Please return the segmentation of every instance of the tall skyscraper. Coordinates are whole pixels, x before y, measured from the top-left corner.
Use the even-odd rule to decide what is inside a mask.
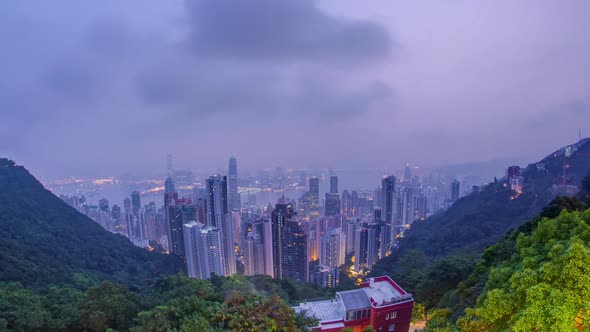
[[[331,175],[330,178],[330,193],[338,193],[338,176],[334,175]]]
[[[370,269],[376,262],[378,258],[378,254],[380,238],[379,234],[380,232],[380,227],[377,223],[361,222],[356,229],[355,240],[355,258],[354,267],[355,271],[360,271],[364,269]]]
[[[170,153],[168,153],[167,156],[167,177],[170,178],[174,178],[174,170],[173,159],[173,155]]]
[[[302,226],[294,214],[292,205],[285,202],[284,198],[276,205],[271,217],[272,222],[273,256],[273,261],[274,277],[279,279],[292,278],[300,282],[304,282],[308,280],[307,240]]]
[[[320,264],[329,267],[339,267],[345,263],[345,251],[346,239],[340,227],[327,230],[325,234],[320,238]]]
[[[242,242],[241,247],[243,251],[245,270],[245,275],[262,274],[267,274],[272,276],[272,261],[268,262],[266,261],[271,259],[266,250],[266,241],[272,246],[271,221],[264,219],[260,219],[255,221],[246,223],[246,227],[243,228],[246,234]],[[266,269],[268,265],[270,265],[270,269]]]
[[[281,278],[291,278],[299,282],[308,282],[309,277],[308,272],[307,241],[301,222],[298,221],[296,217],[290,219],[286,224],[283,242],[285,246],[282,249],[282,263],[283,265],[281,269],[283,273]]]
[[[315,177],[311,177],[309,180],[309,199],[310,209],[317,212],[319,209],[319,178]]]
[[[458,180],[454,180],[451,185],[451,200],[454,202],[458,200],[460,196],[460,183]]]
[[[415,208],[414,189],[410,188],[411,187],[407,187],[403,189],[402,196],[402,224],[409,225],[415,220],[415,216],[416,212]]]
[[[325,196],[325,216],[332,216],[339,215],[340,213],[340,199],[338,194],[336,193],[326,193]]]
[[[358,191],[354,190],[351,193],[350,211],[350,215],[353,216],[359,216],[360,210],[360,200]]]
[[[189,277],[201,279],[209,279],[212,273],[219,276],[225,275],[222,250],[222,238],[220,230],[214,227],[209,227],[194,221],[183,225],[184,246],[184,250],[186,254],[186,258],[187,270]]]
[[[342,194],[341,201],[341,212],[343,216],[347,217],[351,216],[351,198],[350,194],[348,190],[344,190]]]
[[[168,219],[169,231],[169,236],[168,240],[169,246],[169,251],[179,256],[184,257],[186,253],[184,252],[185,248],[183,230],[184,232],[183,225],[191,221],[195,220],[196,214],[195,206],[188,203],[190,202],[183,199],[179,199],[166,206],[167,211],[166,215]]]
[[[121,209],[117,204],[112,205],[111,213],[111,217],[113,221],[116,233],[120,233],[122,230],[123,226],[122,222],[123,218],[122,214]]]
[[[128,197],[126,197],[123,202],[124,208],[124,213],[127,214],[131,214],[131,199]]]
[[[237,159],[233,156],[229,159],[228,194],[228,200],[229,210],[235,212],[240,212],[241,208],[241,199],[240,195],[238,191],[238,180]]]
[[[137,214],[141,208],[140,192],[138,191],[133,191],[131,194],[132,213],[135,214]]]
[[[422,192],[415,196],[415,212],[416,210],[415,220],[425,220],[428,215],[428,203],[427,198],[425,194]]]
[[[382,181],[382,206],[381,213],[382,221],[380,235],[380,248],[379,250],[381,258],[386,256],[390,251],[395,233],[395,217],[396,203],[395,186],[396,178],[393,176],[387,176]]]
[[[227,176],[218,175],[209,177],[206,182],[206,187],[208,196],[207,201],[207,222],[208,226],[219,228],[222,234],[223,252],[226,276],[236,274],[236,268],[235,247],[232,222],[229,216],[228,202]]]
[[[196,221],[208,226],[207,215],[207,202],[205,198],[199,198],[195,200],[196,214]]]
[[[285,203],[283,198],[282,198],[271,213],[272,229],[272,242],[273,264],[273,274],[275,278],[282,279],[283,273],[283,261],[284,259],[282,249],[284,246],[283,242],[284,238],[285,228],[287,223],[293,215],[293,211],[292,206]]]
[[[346,228],[344,228],[346,236],[346,255],[353,254],[355,253],[355,236],[357,224],[357,222],[356,218],[354,218],[350,220],[343,226]]]
[[[175,184],[172,178],[171,177],[167,177],[165,181],[165,193],[171,193],[176,192],[176,189]]]
[[[183,222],[178,216],[175,210],[175,206],[178,200],[178,194],[176,191],[174,182],[170,176],[168,176],[165,181],[164,206],[164,218],[167,230],[167,251],[176,255],[183,256],[184,250],[184,245],[181,245],[183,240],[182,229]]]

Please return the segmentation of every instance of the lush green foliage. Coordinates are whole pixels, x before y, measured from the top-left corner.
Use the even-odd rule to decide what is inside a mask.
[[[514,331],[563,331],[574,330],[574,321],[580,312],[587,312],[590,308],[590,209],[583,212],[564,212],[558,218],[541,220],[536,230],[530,235],[521,234],[517,237],[515,254],[503,264],[492,269],[484,292],[474,308],[466,309],[466,316],[458,320],[459,327],[473,326],[474,322],[490,331],[501,331],[508,328]]]
[[[162,331],[296,331],[317,325],[317,321],[295,313],[286,300],[297,300],[288,298],[284,300],[275,292],[280,285],[280,281],[260,276],[251,279],[241,276],[226,278],[217,278],[215,282],[191,279],[180,275],[176,275],[158,280],[155,285],[139,293],[132,292],[122,285],[104,282],[85,291],[71,287],[52,287],[41,292],[26,289],[17,283],[0,283],[0,330],[28,331],[49,329],[103,331],[110,329],[118,331],[130,330],[135,332]],[[256,290],[254,285],[259,285],[260,289]]]
[[[477,265],[469,277],[464,280],[458,285],[457,290],[459,297],[457,304],[446,304],[446,306],[453,309],[455,318],[467,307],[475,305],[476,300],[481,294],[488,279],[490,270],[508,261],[516,252],[516,241],[519,234],[530,235],[537,228],[538,222],[544,218],[555,218],[563,211],[575,211],[584,210],[586,206],[578,198],[558,197],[545,207],[539,216],[525,223],[515,230],[507,234],[504,238],[493,245],[485,249],[482,254],[482,259]]]
[[[89,280],[107,280],[124,284],[135,289],[145,287],[164,274],[174,274],[182,269],[182,263],[177,258],[148,252],[135,246],[124,237],[107,232],[94,222],[71,207],[47,190],[25,169],[5,159],[0,159],[0,281],[16,281],[28,287],[45,288],[49,285],[75,284],[77,272],[89,276]]]

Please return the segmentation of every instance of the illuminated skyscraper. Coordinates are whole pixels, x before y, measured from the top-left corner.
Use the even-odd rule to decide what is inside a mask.
[[[208,196],[207,201],[207,225],[213,227],[219,228],[222,234],[222,240],[223,246],[222,250],[223,254],[225,267],[224,267],[226,276],[232,275],[236,273],[236,261],[234,249],[235,247],[232,222],[229,216],[228,205],[227,180],[226,176],[217,175],[209,177],[206,182],[206,187]]]
[[[287,204],[283,198],[276,206],[272,214],[273,261],[274,277],[279,279],[292,278],[300,282],[306,282],[308,278],[307,242],[302,225],[297,219],[293,212],[293,208],[291,204]]]
[[[340,199],[338,194],[336,193],[326,193],[325,196],[325,216],[332,216],[339,215],[340,213]]]
[[[341,212],[343,216],[347,217],[351,216],[351,198],[350,193],[348,190],[344,190],[342,194],[341,201]]]
[[[309,180],[309,193],[308,191],[310,209],[313,211],[318,212],[319,210],[319,178],[315,177],[311,177]]]
[[[361,222],[356,229],[355,240],[355,258],[354,267],[355,271],[360,271],[364,269],[370,269],[376,262],[378,258],[379,240],[380,227],[377,223]]]
[[[345,263],[345,254],[346,238],[343,233],[340,227],[336,228],[330,229],[320,238],[320,264],[325,266],[332,267],[339,267]]]
[[[416,210],[415,220],[419,220],[417,219],[424,220],[428,215],[428,203],[426,195],[424,193],[420,193],[416,195],[415,196],[415,212]]]

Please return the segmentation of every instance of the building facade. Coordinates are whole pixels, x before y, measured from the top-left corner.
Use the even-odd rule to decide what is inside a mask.
[[[209,279],[212,274],[222,276],[225,274],[224,269],[222,250],[222,237],[219,229],[214,227],[206,226],[201,223],[192,221],[183,225],[183,231],[187,270],[188,276],[192,278],[203,279]]]
[[[411,321],[414,301],[412,295],[406,292],[388,276],[372,278],[360,284],[360,289],[338,292],[333,300],[318,301],[302,303],[294,308],[296,312],[305,311],[306,316],[315,318],[320,321],[313,331],[339,332],[347,327],[355,331],[360,331],[369,326],[373,327],[377,332],[408,332]]]

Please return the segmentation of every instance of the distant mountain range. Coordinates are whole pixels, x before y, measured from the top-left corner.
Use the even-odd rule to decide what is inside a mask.
[[[182,270],[182,263],[178,258],[149,252],[134,245],[124,237],[107,232],[100,226],[68,205],[45,188],[24,168],[7,159],[0,159],[0,281],[17,281],[28,287],[42,288],[48,285],[72,283],[85,278],[90,278],[96,281],[105,280],[120,282],[132,288],[138,288],[151,284],[158,276],[173,274]]]

